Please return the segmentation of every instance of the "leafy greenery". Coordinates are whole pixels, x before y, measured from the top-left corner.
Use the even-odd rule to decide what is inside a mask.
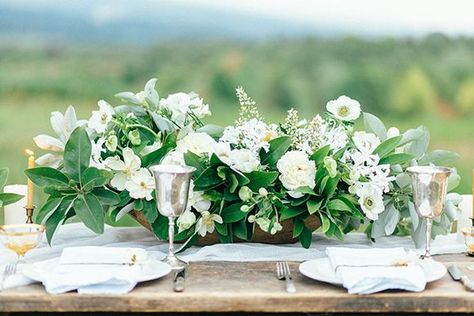
[[[20,200],[23,196],[17,194],[11,193],[4,193],[3,190],[7,182],[9,170],[6,168],[0,168],[0,207],[8,205],[16,202]]]

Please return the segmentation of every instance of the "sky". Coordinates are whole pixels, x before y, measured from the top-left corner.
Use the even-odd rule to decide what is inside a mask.
[[[260,18],[266,18],[285,23],[303,25],[313,32],[348,35],[369,36],[421,36],[436,32],[444,33],[448,35],[459,35],[474,36],[474,0],[468,0],[329,0],[182,0],[85,0],[81,1],[69,0],[0,0],[0,11],[3,4],[17,9],[38,12],[45,12],[59,10],[73,14],[77,12],[85,13],[97,25],[118,22],[127,18],[134,18],[138,20],[142,18],[158,19],[168,12],[177,19],[184,19],[192,13],[207,10],[213,14],[223,15],[231,13]],[[213,21],[209,20],[211,26]]]

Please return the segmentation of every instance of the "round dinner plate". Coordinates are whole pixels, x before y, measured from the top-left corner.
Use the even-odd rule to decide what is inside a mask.
[[[324,257],[307,261],[300,264],[299,269],[300,272],[307,277],[315,280],[336,285],[342,285],[342,281],[336,276],[335,272],[332,268],[330,261],[328,257]],[[438,262],[431,259],[426,260],[419,260],[419,263],[423,269],[425,273],[426,279],[428,283],[441,279],[445,275],[447,271],[446,267],[442,264]]]
[[[163,277],[171,272],[171,267],[167,264],[160,261],[152,258],[148,258],[141,266],[141,274],[137,277],[137,282],[143,282],[157,279]],[[22,270],[22,273],[29,278],[39,282],[43,282],[43,279],[47,272],[52,271],[56,268],[59,263],[59,258],[55,258],[47,260],[25,265]]]

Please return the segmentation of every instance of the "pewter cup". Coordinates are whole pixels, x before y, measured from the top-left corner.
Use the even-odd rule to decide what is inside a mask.
[[[432,223],[433,218],[441,215],[443,211],[446,196],[447,192],[448,178],[453,171],[452,169],[444,167],[428,166],[416,166],[414,167],[409,167],[407,170],[411,176],[413,189],[413,200],[416,211],[420,217],[426,218],[427,225],[426,234],[425,254],[421,256],[422,259],[431,257],[430,250]]]
[[[188,199],[190,186],[190,182],[192,174],[196,169],[192,167],[172,165],[157,165],[150,168],[154,176],[156,187],[156,202],[159,213],[169,218],[169,254],[162,260],[170,265],[173,270],[183,269],[187,263],[177,258],[174,252],[174,231],[175,219],[186,210]]]

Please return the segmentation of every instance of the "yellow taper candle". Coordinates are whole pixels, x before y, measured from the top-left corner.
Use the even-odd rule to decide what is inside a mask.
[[[27,185],[27,207],[28,209],[32,209],[33,207],[33,183],[28,178]],[[25,152],[28,156],[28,168],[34,168],[35,166],[35,161],[34,152],[28,149],[26,149]]]

